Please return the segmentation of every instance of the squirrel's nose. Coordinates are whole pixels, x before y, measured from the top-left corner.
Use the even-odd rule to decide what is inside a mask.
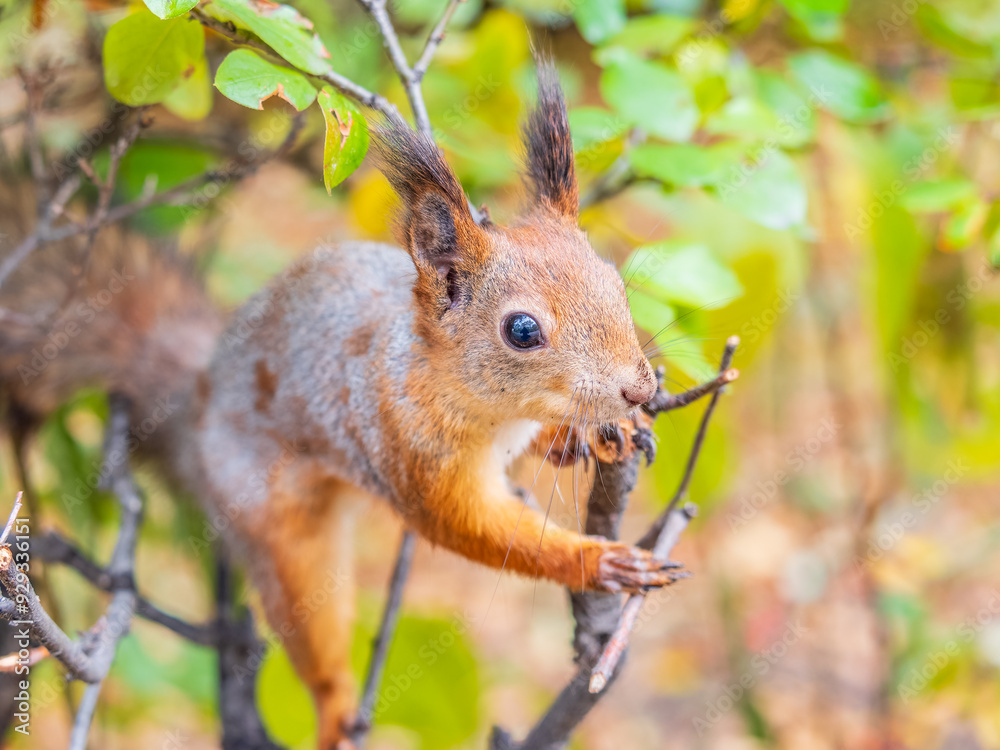
[[[645,380],[638,383],[634,383],[624,387],[621,390],[621,395],[628,404],[633,407],[639,406],[648,402],[653,396],[655,392],[655,380],[651,385]]]
[[[639,369],[639,377],[629,382],[621,388],[621,394],[624,400],[632,407],[640,406],[650,401],[656,392],[657,382],[647,362],[643,361]]]

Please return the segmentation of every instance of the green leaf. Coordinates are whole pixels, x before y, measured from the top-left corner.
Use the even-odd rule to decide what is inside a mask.
[[[822,104],[817,97],[804,98],[797,89],[782,76],[774,72],[759,70],[756,76],[757,93],[761,101],[773,110],[778,120],[777,139],[781,145],[792,148],[804,146],[814,140],[816,129],[816,110]]]
[[[817,41],[827,42],[836,40],[842,36],[843,30],[842,18],[849,4],[848,0],[780,0],[790,15],[801,23],[811,38]]]
[[[595,145],[605,143],[622,135],[627,129],[627,124],[622,117],[608,110],[596,107],[579,107],[569,111],[568,116],[574,148],[578,152]]]
[[[824,51],[815,50],[792,56],[789,60],[790,69],[803,85],[807,87],[825,108],[837,116],[850,122],[867,123],[882,120],[887,116],[889,109],[878,81],[861,66]]]
[[[263,109],[263,102],[274,95],[293,105],[299,111],[304,110],[316,99],[317,91],[305,76],[289,68],[271,63],[253,51],[245,49],[236,49],[223,60],[216,74],[215,86],[228,98],[244,106],[255,109]]]
[[[670,240],[640,247],[635,250],[626,263],[626,268],[635,268],[629,281],[662,302],[711,309],[725,306],[743,294],[743,288],[735,274],[723,264],[703,245],[676,240]],[[654,332],[666,323],[661,323]]]
[[[978,198],[961,206],[945,221],[941,231],[941,239],[942,249],[949,251],[956,251],[964,249],[974,242],[981,234],[989,214],[989,206]]]
[[[598,44],[620,31],[625,25],[626,19],[625,0],[578,0],[574,13],[574,18],[582,36],[592,44]]]
[[[934,213],[946,211],[976,196],[976,187],[970,180],[963,178],[943,179],[922,181],[910,185],[900,196],[900,204],[909,211],[916,213]]]
[[[164,98],[163,104],[168,110],[182,118],[193,121],[200,120],[206,117],[212,108],[212,89],[209,81],[207,62],[203,56],[195,65],[194,73],[182,82]]]
[[[205,12],[218,20],[231,22],[239,28],[252,32],[292,65],[308,73],[321,74],[330,70],[329,54],[319,39],[312,31],[312,23],[291,6],[274,4],[263,0],[211,0],[204,7]]]
[[[637,147],[629,153],[629,160],[637,174],[644,177],[653,177],[671,185],[701,187],[714,184],[723,178],[727,170],[739,161],[743,149],[734,144],[722,144],[710,147],[681,144],[670,145],[654,144],[645,144]]]
[[[283,746],[301,747],[305,741],[315,738],[317,731],[317,722],[312,697],[295,672],[284,649],[279,647],[268,648],[261,665],[258,677],[257,698],[262,720],[269,733]]]
[[[323,113],[326,125],[326,132],[324,148],[324,183],[328,192],[355,171],[362,162],[367,151],[369,138],[367,122],[354,103],[330,87],[326,87],[318,94],[318,101]]]
[[[115,23],[109,30],[104,40],[103,53],[105,83],[110,93],[125,105],[136,106],[161,102],[183,81],[195,74],[197,67],[204,59],[204,33],[199,22],[186,18],[160,20],[144,8]]]
[[[691,91],[681,76],[664,65],[639,59],[631,55],[616,55],[602,74],[600,80],[600,90],[605,100],[611,105],[630,123],[641,127],[653,135],[669,140],[682,142],[690,139],[698,123],[700,114]]]
[[[715,192],[721,202],[765,227],[781,230],[802,224],[806,219],[807,196],[805,187],[794,163],[784,152],[771,150],[758,155],[757,160],[752,162],[748,161],[730,169],[726,177],[715,185]]]
[[[676,45],[690,33],[694,27],[693,21],[688,18],[664,14],[639,16],[629,19],[624,28],[617,34],[606,42],[606,46],[620,46],[640,55],[663,55],[672,51]]]
[[[385,676],[374,710],[375,733],[384,725],[403,727],[420,738],[419,747],[423,750],[447,750],[458,747],[465,747],[479,725],[480,680],[476,659],[466,634],[471,625],[459,616],[450,619],[419,617],[404,614],[400,619],[386,665]],[[355,638],[366,657],[371,638]]]
[[[706,131],[715,135],[727,135],[749,140],[765,139],[775,137],[780,123],[774,112],[761,102],[749,96],[739,96],[731,99],[717,112],[713,113],[706,123]]]
[[[161,19],[168,19],[183,15],[189,11],[197,5],[199,0],[143,0],[145,4],[151,12]]]

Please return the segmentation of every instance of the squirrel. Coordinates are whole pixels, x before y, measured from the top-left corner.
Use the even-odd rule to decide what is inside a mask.
[[[208,515],[229,518],[228,540],[241,555],[261,595],[266,615],[316,702],[321,749],[346,748],[356,709],[349,661],[354,592],[348,575],[319,606],[302,607],[312,593],[327,586],[332,572],[352,569],[352,520],[361,497],[380,497],[425,539],[487,566],[545,578],[577,590],[631,592],[667,585],[678,577],[675,563],[658,562],[647,550],[553,526],[509,487],[505,471],[513,459],[582,415],[589,424],[612,423],[627,417],[654,395],[658,380],[637,339],[622,279],[612,264],[598,257],[578,225],[579,193],[564,98],[552,63],[539,62],[538,101],[524,128],[530,208],[510,227],[474,218],[461,185],[431,137],[391,123],[372,129],[376,163],[402,201],[400,245],[354,242],[315,250],[246,302],[225,328],[196,280],[169,255],[120,247],[102,264],[95,261],[79,297],[103,288],[111,269],[125,264],[134,278],[49,360],[42,350],[48,342],[22,321],[0,318],[0,386],[18,413],[40,417],[83,385],[98,385],[130,397],[136,422],[147,416],[157,399],[174,398],[175,408],[149,441],[148,449],[170,475],[201,501]],[[0,307],[26,315],[36,304],[12,281],[0,294]]]

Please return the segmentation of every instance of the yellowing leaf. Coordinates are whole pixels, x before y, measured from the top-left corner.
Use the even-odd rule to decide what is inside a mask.
[[[161,20],[143,7],[137,12],[122,19],[110,28],[104,40],[103,51],[105,83],[110,93],[125,105],[136,106],[161,102],[179,85],[196,73],[197,66],[204,62],[204,33],[199,22],[185,18]]]
[[[160,19],[168,19],[180,16],[188,12],[198,4],[198,0],[144,0],[145,5]]]
[[[324,183],[328,192],[355,171],[362,162],[367,151],[369,140],[369,134],[366,120],[354,103],[330,87],[325,87],[317,96],[326,124],[326,134],[324,148]]]
[[[193,121],[202,119],[208,115],[212,106],[212,91],[208,76],[207,62],[203,55],[195,65],[193,73],[185,79],[171,92],[163,99],[163,104],[168,110],[182,118]]]

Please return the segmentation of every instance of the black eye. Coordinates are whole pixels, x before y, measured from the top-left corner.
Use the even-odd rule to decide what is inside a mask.
[[[543,343],[540,325],[532,316],[524,313],[513,313],[506,318],[503,325],[503,333],[508,344],[514,348],[521,349],[529,349],[537,347]]]

